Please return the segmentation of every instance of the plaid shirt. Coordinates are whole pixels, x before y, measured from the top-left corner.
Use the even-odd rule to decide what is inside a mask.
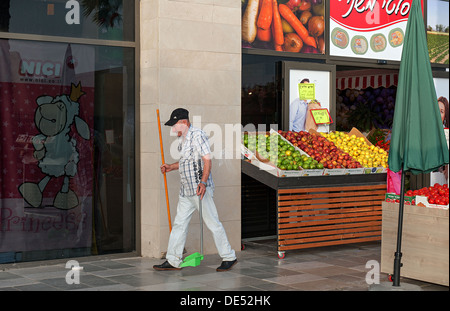
[[[196,191],[199,183],[200,183],[203,171],[204,164],[201,157],[211,153],[208,138],[203,130],[196,128],[191,125],[185,138],[182,144],[181,155],[179,162],[179,169],[181,182],[180,195],[183,196],[192,196],[196,195]],[[211,172],[208,177],[206,186],[213,190],[214,190],[214,185]]]

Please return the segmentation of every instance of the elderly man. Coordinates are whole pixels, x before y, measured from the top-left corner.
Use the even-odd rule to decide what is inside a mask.
[[[189,121],[189,113],[186,109],[178,108],[173,111],[169,120],[164,125],[172,127],[172,131],[176,133],[180,140],[178,148],[181,154],[180,161],[172,164],[164,164],[160,167],[162,173],[179,170],[181,182],[177,212],[172,230],[169,239],[166,261],[162,264],[153,266],[154,270],[179,270],[182,262],[183,249],[185,245],[189,222],[195,209],[199,209],[199,199],[202,200],[202,212],[203,220],[210,231],[212,232],[215,244],[219,254],[223,261],[216,271],[221,272],[230,270],[237,262],[235,252],[230,245],[226,233],[222,224],[219,220],[217,211],[213,199],[214,184],[211,173],[211,165],[210,148],[207,136],[203,131],[192,126]]]

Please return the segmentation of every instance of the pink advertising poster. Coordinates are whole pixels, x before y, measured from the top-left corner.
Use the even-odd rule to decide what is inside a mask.
[[[1,129],[0,156],[0,252],[15,252],[90,247],[92,239],[93,154],[94,78],[94,48],[88,46],[9,40],[0,40],[0,125]]]
[[[372,59],[400,61],[406,26],[411,6],[412,0],[330,0],[330,55]]]

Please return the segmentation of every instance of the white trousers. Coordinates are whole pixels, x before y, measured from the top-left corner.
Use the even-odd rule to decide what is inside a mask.
[[[195,195],[194,196],[186,197],[179,196],[179,201],[177,207],[177,212],[169,239],[168,248],[166,256],[167,261],[174,267],[179,267],[182,262],[182,258],[188,230],[189,223],[195,210],[199,208],[199,196]],[[232,261],[236,259],[235,251],[231,248],[224,228],[219,219],[216,207],[213,200],[213,193],[208,187],[202,200],[202,212],[203,220],[209,230],[212,232],[214,240],[219,256],[225,261]],[[198,251],[200,253],[200,245]]]

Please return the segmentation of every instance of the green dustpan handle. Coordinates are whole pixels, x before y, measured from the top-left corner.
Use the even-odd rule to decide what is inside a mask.
[[[200,229],[200,244],[201,254],[203,254],[203,227],[202,208],[202,201],[200,196],[198,196],[199,202],[199,211]],[[198,177],[201,178],[202,178],[203,172],[201,159],[198,159],[198,170],[199,168]]]
[[[200,227],[200,244],[201,254],[203,254],[203,227],[202,210],[202,201],[199,195],[199,209]]]

